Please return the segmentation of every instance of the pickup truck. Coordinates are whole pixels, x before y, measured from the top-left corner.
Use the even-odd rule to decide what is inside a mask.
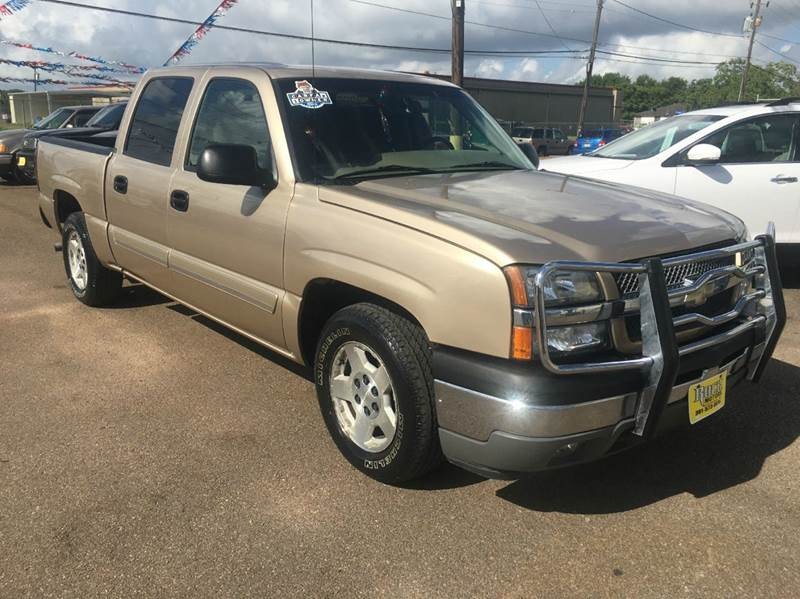
[[[720,210],[655,192],[539,171],[477,101],[451,83],[394,72],[256,65],[172,67],[147,72],[132,95],[113,149],[80,141],[44,137],[38,145],[39,205],[44,222],[58,231],[68,283],[76,299],[92,307],[114,302],[126,277],[145,284],[309,369],[324,421],[340,452],[359,470],[382,482],[397,483],[424,475],[445,459],[488,477],[510,477],[599,458],[639,444],[672,427],[693,423],[758,396],[731,397],[730,389],[742,380],[759,381],[786,320],[772,229],[752,239],[740,220]],[[264,409],[276,409],[287,398],[271,396]]]

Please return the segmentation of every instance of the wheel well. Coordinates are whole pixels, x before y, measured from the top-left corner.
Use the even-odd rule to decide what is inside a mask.
[[[57,190],[54,195],[55,211],[59,226],[63,224],[68,216],[73,213],[82,211],[82,208],[76,198],[67,192],[61,190]]]
[[[330,279],[316,279],[308,283],[304,291],[298,321],[300,346],[304,362],[308,365],[313,365],[316,348],[320,335],[325,324],[336,312],[347,306],[364,302],[372,303],[381,306],[406,318],[418,324],[420,323],[413,315],[401,306],[381,296],[351,285]]]

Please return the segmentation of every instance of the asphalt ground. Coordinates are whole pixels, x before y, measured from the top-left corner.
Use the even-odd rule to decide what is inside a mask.
[[[737,387],[721,412],[695,426],[659,439],[644,448],[584,466],[539,474],[521,482],[486,481],[449,465],[408,489],[383,486],[358,473],[338,454],[325,429],[306,372],[141,286],[129,286],[123,300],[112,309],[90,309],[75,301],[66,287],[62,259],[53,252],[54,234],[40,223],[33,188],[0,188],[0,597],[403,597],[796,597],[800,592],[800,442],[800,290],[787,289],[790,322],[762,384]]]

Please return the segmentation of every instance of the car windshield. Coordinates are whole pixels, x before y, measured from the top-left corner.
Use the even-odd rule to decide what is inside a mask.
[[[55,111],[34,125],[33,128],[38,130],[55,129],[61,126],[69,117],[74,112],[70,109],[63,108]]]
[[[603,130],[587,130],[579,136],[584,139],[599,138],[603,138]]]
[[[618,159],[639,160],[652,157],[664,151],[684,139],[723,118],[722,115],[701,114],[676,116],[660,121],[619,138],[590,154],[588,156]]]
[[[363,79],[321,78],[312,81],[277,80],[299,178],[305,181],[340,182],[357,179],[419,174],[522,169],[530,170],[534,167],[507,134],[469,95],[457,88],[444,85]]]
[[[108,129],[117,129],[121,121],[126,105],[125,103],[117,103],[105,107],[98,112],[86,123],[85,127],[90,127]]]
[[[520,137],[525,138],[532,137],[533,132],[533,128],[517,128],[512,131],[512,137]]]

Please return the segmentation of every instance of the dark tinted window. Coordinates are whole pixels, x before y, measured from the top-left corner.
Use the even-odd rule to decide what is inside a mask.
[[[533,132],[532,137],[535,138],[540,138],[540,139],[545,137],[545,130],[540,128],[536,129],[533,129]]]
[[[586,138],[602,138],[604,133],[600,130],[586,130],[581,136],[581,137]]]
[[[516,137],[520,137],[524,138],[532,136],[533,129],[529,128],[517,128],[512,131],[512,136]]]
[[[193,85],[193,78],[165,78],[152,79],[144,89],[136,106],[125,147],[125,154],[134,158],[165,166],[169,165],[184,109]]]
[[[86,124],[94,115],[99,109],[95,110],[82,110],[77,112],[71,122],[74,127],[84,127]]]
[[[87,122],[86,126],[113,129],[118,129],[127,103],[122,102],[109,105],[98,112]]]
[[[199,109],[192,136],[186,164],[189,169],[195,168],[202,152],[208,145],[217,143],[248,145],[255,148],[258,158],[258,166],[263,169],[271,169],[270,139],[261,97],[253,84],[244,79],[214,79],[208,85]]]

